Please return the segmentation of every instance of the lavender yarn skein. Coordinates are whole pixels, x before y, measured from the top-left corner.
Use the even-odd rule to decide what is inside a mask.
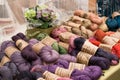
[[[29,70],[31,66],[30,63],[29,63],[21,56],[21,52],[19,51],[17,51],[13,53],[10,58],[12,62],[14,62],[18,68],[20,72],[21,71]],[[15,46],[14,42],[10,41],[4,41],[1,46],[1,47],[5,47],[3,49],[4,51],[7,47],[11,46],[14,46],[15,48]]]
[[[59,53],[56,51],[50,46],[44,46],[40,51],[38,55],[42,58],[41,59],[47,63],[52,63],[56,61],[59,57]],[[29,39],[29,44],[32,46],[37,43],[39,42],[39,41],[35,39],[31,39],[30,41]]]
[[[22,56],[27,60],[30,62],[36,60],[37,58],[37,56],[35,52],[33,51],[31,46],[29,45],[27,45],[22,51],[21,49]],[[13,35],[12,40],[16,42],[17,40],[22,39],[20,37],[16,35],[17,36],[14,36]]]
[[[23,71],[30,70],[31,64],[27,61],[21,56],[20,52],[15,52],[11,57],[11,61],[13,61],[17,66],[19,70],[19,71]]]
[[[52,63],[58,60],[59,58],[59,53],[57,51],[53,50],[51,46],[44,46],[41,50],[39,55],[41,58],[41,59],[47,63]]]
[[[40,57],[38,55],[36,60],[31,62],[32,67],[33,66],[38,65],[42,65],[42,62]]]
[[[69,62],[76,62],[77,60],[75,59],[77,58],[68,54],[62,54],[61,56],[60,54],[60,59],[67,60]]]
[[[85,75],[88,76],[91,80],[95,80],[98,79],[101,75],[102,74],[102,71],[100,67],[97,66],[93,66],[93,69],[92,66],[91,67],[86,67],[84,70],[78,70],[78,69],[75,69],[72,71],[71,76],[70,78],[72,78],[73,80],[76,80],[75,78],[76,78],[76,75],[78,78],[81,77],[81,75]],[[46,70],[50,71],[50,72],[55,73],[55,71],[57,67],[60,67],[58,65],[47,65],[47,66],[40,66],[40,65],[35,66],[32,69],[33,71],[41,71],[41,72],[44,72]],[[94,75],[90,75],[90,74],[94,74]],[[89,69],[91,69],[89,70]],[[92,71],[90,72],[90,71]],[[95,74],[97,74],[95,75]],[[60,66],[61,67],[61,66]],[[88,71],[89,71],[89,72]],[[97,72],[96,72],[97,71]],[[82,79],[82,78],[81,78]],[[84,79],[83,79],[84,80]],[[89,80],[89,79],[88,80]]]
[[[102,73],[100,68],[96,66],[87,66],[83,69],[85,70],[81,70],[84,72],[92,78],[92,80],[94,79],[94,80],[98,79],[101,75],[101,73]],[[68,69],[69,67],[70,62],[69,64],[69,62],[65,60],[60,59],[54,64],[64,68]],[[92,75],[91,76],[91,74],[92,74]]]
[[[98,48],[95,54],[95,56],[103,57],[109,59],[109,60],[111,63],[113,59],[114,60],[118,62],[119,62],[119,61],[118,57],[113,54],[110,53],[103,50],[104,49]],[[84,37],[78,37],[80,38],[76,38],[74,41],[74,44],[77,50],[81,51],[82,47],[86,40],[87,39],[82,38]],[[93,45],[93,44],[92,43],[92,45]]]
[[[1,68],[0,66],[0,80],[13,80],[12,74],[10,69],[6,66],[2,66]]]
[[[103,70],[109,69],[110,65],[110,61],[107,59],[103,57],[92,56],[89,61],[88,65],[90,66],[93,65],[101,67]],[[79,52],[79,50],[73,49],[70,54],[74,56],[78,56],[77,55]]]

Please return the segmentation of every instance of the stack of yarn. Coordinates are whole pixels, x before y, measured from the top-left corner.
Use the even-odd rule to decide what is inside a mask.
[[[108,18],[104,17],[102,18],[92,13],[90,13],[80,10],[76,10],[73,17],[72,17],[67,21],[58,27],[54,28],[50,35],[43,35],[41,34],[36,40],[35,38],[28,40],[26,36],[22,33],[19,33],[11,37],[12,40],[5,41],[1,43],[0,50],[0,80],[98,80],[101,75],[102,77],[102,70],[106,70],[110,68],[110,66],[114,66],[118,64],[119,63],[120,53],[120,35],[119,37],[120,32],[118,28],[119,28],[119,14],[115,12],[112,16],[112,21]],[[109,31],[113,28],[115,32]],[[115,23],[111,23],[111,22],[111,21]]]

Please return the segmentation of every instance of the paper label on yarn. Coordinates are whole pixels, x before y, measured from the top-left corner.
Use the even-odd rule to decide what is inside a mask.
[[[27,42],[21,39],[20,39],[16,41],[16,44],[19,49],[22,50],[27,46],[29,45]]]
[[[83,69],[87,66],[84,64],[76,63],[70,62],[69,67],[68,69],[71,70],[77,69],[80,70],[85,70]]]
[[[68,50],[69,46],[69,44],[68,43],[60,42],[58,44],[63,47],[67,50]]]
[[[48,71],[46,71],[43,73],[43,77],[44,76],[46,80],[56,80],[61,77],[59,77],[59,76]]]
[[[15,51],[20,52],[18,49],[13,46],[10,46],[6,48],[5,51],[6,55],[10,58],[13,53],[14,55],[14,52],[17,52]]]
[[[64,32],[60,34],[59,37],[61,41],[68,43],[69,41],[69,39],[70,37],[76,35],[70,32]]]
[[[96,52],[98,48],[98,47],[94,45],[87,40],[86,40],[82,47],[81,51],[84,52],[88,53],[92,55],[94,55]]]
[[[32,49],[38,54],[40,51],[45,45],[43,43],[40,42],[36,43],[36,44],[32,46]]]
[[[106,51],[111,52],[111,50],[113,46],[111,45],[104,44],[100,44],[99,47],[100,48],[101,48]]]
[[[81,24],[77,24],[71,21],[69,21],[68,20],[67,25],[73,27],[78,28],[82,25]]]
[[[39,80],[46,80],[44,79],[40,77],[41,78],[36,79]]]
[[[92,56],[92,55],[89,54],[84,52],[80,51],[77,56],[77,62],[79,63],[88,65],[89,61]]]
[[[1,61],[0,64],[2,67],[5,63],[10,62],[10,59],[8,57],[4,56]]]
[[[55,74],[60,76],[63,77],[69,77],[70,79],[72,72],[72,70],[65,69],[63,68],[57,67],[56,71],[55,69]]]
[[[51,46],[53,43],[58,42],[56,40],[48,36],[47,36],[42,40],[41,41],[43,44]]]
[[[120,32],[116,31],[118,32],[113,33],[115,34],[110,35],[110,37],[114,37],[115,38],[120,39]]]
[[[71,29],[72,27],[64,25],[59,26],[62,28],[65,28],[67,31],[72,32]]]
[[[106,44],[114,46],[112,45],[115,45],[119,40],[119,39],[112,37],[108,36],[105,36],[102,41],[102,42]]]

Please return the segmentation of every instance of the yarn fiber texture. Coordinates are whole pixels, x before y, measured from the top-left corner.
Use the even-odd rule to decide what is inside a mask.
[[[111,53],[107,52],[100,48],[99,47],[94,55],[97,56],[107,58],[112,64],[112,60],[117,62],[118,64],[119,60],[118,57],[114,55]],[[84,38],[80,37],[78,39],[77,37],[74,41],[74,44],[77,50],[81,51],[83,45],[86,40]],[[91,44],[92,44],[92,43],[91,42]]]
[[[19,71],[29,70],[31,66],[30,63],[23,58],[20,51],[15,51],[10,57],[11,61],[15,63],[18,68]],[[5,41],[1,44],[1,48],[2,46],[4,51],[7,47],[13,46],[14,48],[15,46],[14,42],[10,41]]]
[[[21,49],[21,53],[24,58],[30,62],[36,60],[37,59],[37,55],[36,54],[33,50],[31,46],[28,44],[22,51]],[[12,37],[12,40],[16,42],[17,40],[22,39],[24,41],[23,39],[16,35]],[[17,45],[17,47],[18,47],[18,46]]]
[[[92,80],[96,80],[100,77],[102,72],[101,68],[97,66],[93,66],[92,70],[90,66],[88,69],[84,69],[87,70],[91,69],[90,70],[91,73],[96,74],[96,75],[93,76],[89,74],[89,72],[87,71],[75,69],[72,71],[71,76],[70,78],[74,80],[77,80],[81,77],[81,79],[84,80],[84,78],[86,79],[85,80],[87,79],[90,80],[88,79]],[[45,66],[35,66],[33,70],[33,71],[37,71],[35,70],[39,71],[43,71],[44,73],[44,70],[47,70],[53,73],[55,73],[56,68],[60,66],[57,65],[49,65]],[[87,76],[85,77],[87,78],[83,77],[80,76],[82,75]],[[93,69],[94,67],[94,71]],[[91,71],[92,71],[93,72],[91,72]],[[97,70],[97,73],[96,72]]]
[[[91,65],[102,67],[100,68],[104,70],[109,69],[110,65],[110,61],[107,59],[103,57],[92,56],[89,60],[88,65],[91,66],[93,66]],[[76,57],[79,52],[79,50],[74,49],[70,54]]]
[[[48,63],[52,63],[56,61],[59,57],[59,53],[56,51],[50,46],[44,46],[41,50],[39,55],[43,61],[44,61]]]

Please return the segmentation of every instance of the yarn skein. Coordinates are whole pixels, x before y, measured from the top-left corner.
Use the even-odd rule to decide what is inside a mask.
[[[67,60],[65,61],[72,62],[77,62],[76,58],[75,57],[68,54],[62,54],[61,56],[60,54],[60,59]]]
[[[5,41],[0,45],[4,47],[3,51],[4,49],[6,53],[6,54],[11,60],[11,61],[15,63],[19,70],[20,71],[22,71],[29,70],[31,66],[29,62],[28,62],[22,57],[21,53],[15,46],[14,42],[10,41]],[[11,52],[11,50],[12,50],[12,51]]]
[[[118,43],[112,46],[113,45],[103,44],[100,42],[94,39],[89,39],[90,42],[99,47],[105,50],[105,51],[112,52],[110,53],[115,54],[119,59],[120,57],[120,51],[119,53],[120,46],[119,48],[120,44],[120,43]]]
[[[33,71],[37,69],[38,70],[42,71],[43,70],[47,70],[58,75],[62,77],[69,77],[74,80],[78,80],[76,79],[82,76],[80,75],[85,75],[88,79],[89,80],[89,79],[94,80],[96,80],[100,77],[101,73],[101,68],[96,66],[94,66],[94,68],[93,72],[91,72],[91,71],[93,69],[89,68],[87,69],[92,69],[89,71],[92,73],[95,73],[96,75],[94,77],[89,74],[88,71],[84,71],[85,69],[84,70],[80,70],[76,69],[72,70],[65,69],[61,67],[61,69],[59,66],[55,65],[48,65],[46,66],[41,66],[35,67],[34,66]],[[59,68],[61,71],[61,73],[59,73]],[[84,80],[84,77],[80,78],[83,80]],[[99,73],[96,73],[96,69],[97,71]],[[85,80],[87,80],[86,77]],[[95,71],[94,72],[94,70],[95,70]],[[66,76],[66,74],[67,74],[67,75]]]
[[[52,63],[56,61],[59,57],[59,53],[56,51],[50,46],[44,46],[41,50],[39,56],[40,54],[41,59],[46,62],[48,63]]]
[[[59,53],[56,51],[50,46],[46,46],[39,41],[39,43],[38,40],[34,39],[31,39],[29,42],[30,45],[33,46],[37,44],[38,43],[39,47],[38,45],[37,48],[38,48],[37,51],[39,53],[37,53],[41,58],[41,59],[47,63],[51,63],[55,61],[59,58]],[[39,45],[44,45],[42,46]],[[35,50],[34,48],[33,50]],[[32,46],[32,48],[33,48],[33,47]]]
[[[86,59],[88,55],[89,57],[90,55],[90,54],[83,52],[80,53],[80,54],[84,53],[83,54],[84,59],[82,61],[82,56],[79,58],[81,58],[80,62],[78,58],[77,61],[77,62],[91,66],[93,66],[91,65],[102,67],[100,68],[104,70],[109,69],[110,65],[110,61],[107,59],[102,57],[92,56],[88,58],[90,59]],[[77,55],[79,54],[80,51],[75,49],[70,53],[70,54],[76,57],[76,56],[79,57]]]
[[[113,45],[114,45],[119,42],[119,39],[112,37],[106,35],[105,32],[101,31],[103,30],[98,29],[98,31],[97,29],[94,35],[94,38],[99,41],[106,44]]]
[[[116,61],[117,64],[119,61],[118,57],[110,53],[103,50],[103,49],[97,47],[97,46],[94,45],[88,41],[88,43],[86,44],[87,47],[82,48],[84,44],[85,45],[84,43],[87,41],[83,37],[75,38],[73,42],[74,42],[74,45],[77,50],[81,51],[82,50],[84,52],[84,50],[87,51],[87,53],[89,53],[95,56],[104,57],[104,58],[107,58],[112,63],[112,61]],[[92,47],[89,46],[92,45]],[[91,50],[92,52],[89,51]],[[88,45],[89,44],[89,45]],[[89,47],[89,48],[88,48]],[[94,51],[94,52],[93,51]],[[93,54],[94,53],[94,54]]]
[[[15,41],[16,45],[21,51],[22,56],[27,60],[30,62],[36,60],[37,59],[37,55],[36,54],[33,50],[32,48],[26,41],[22,40],[23,39],[18,36],[16,35],[12,37],[12,40]]]
[[[12,74],[10,69],[6,66],[2,66],[1,68],[0,66],[0,80],[13,80]]]

